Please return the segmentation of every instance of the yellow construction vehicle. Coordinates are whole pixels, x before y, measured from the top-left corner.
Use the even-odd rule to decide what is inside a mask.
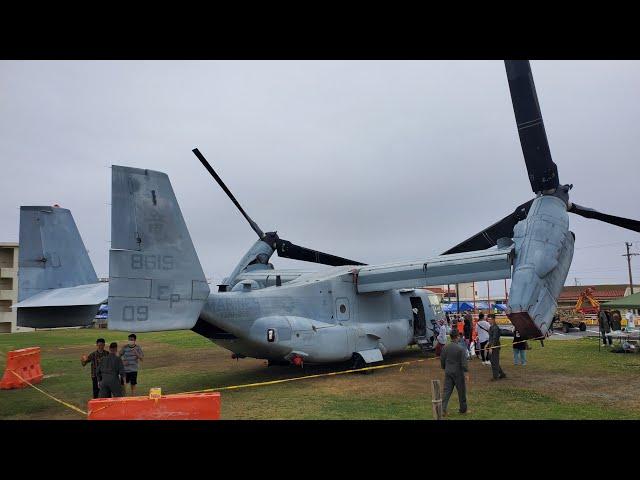
[[[562,328],[565,333],[569,333],[571,328],[579,328],[580,331],[586,331],[586,323],[585,314],[598,314],[600,310],[600,303],[593,295],[595,289],[588,287],[580,294],[574,307],[561,307],[557,308],[551,328]],[[588,302],[588,307],[585,302]]]

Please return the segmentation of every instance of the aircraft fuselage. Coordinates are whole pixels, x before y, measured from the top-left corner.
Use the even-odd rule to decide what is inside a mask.
[[[244,290],[211,294],[201,312],[199,322],[205,322],[221,330],[219,334],[207,335],[211,340],[238,355],[273,360],[289,360],[294,356],[301,356],[305,362],[337,362],[350,359],[355,352],[379,349],[383,355],[401,351],[415,342],[417,337],[424,338],[431,344],[434,333],[434,323],[443,316],[437,297],[424,289],[389,290],[384,292],[358,294],[348,267],[334,267],[323,272],[301,276],[297,279],[279,286],[255,289],[248,287]]]

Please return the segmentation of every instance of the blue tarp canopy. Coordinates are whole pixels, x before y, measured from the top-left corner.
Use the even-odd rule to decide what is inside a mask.
[[[445,304],[442,306],[444,312],[451,313],[457,313],[457,305],[456,301],[451,303]],[[460,302],[460,312],[475,310],[472,302]],[[477,310],[489,310],[489,306],[487,302],[477,301],[475,305]],[[497,304],[492,302],[491,304],[492,308],[498,309],[500,311],[506,311],[506,305],[502,304]]]
[[[458,312],[457,308],[458,306],[457,302],[452,302],[454,303],[444,304],[442,308],[444,312],[451,313],[456,313]],[[467,302],[460,302],[460,311],[472,311],[473,309],[473,305]]]
[[[491,306],[490,308],[488,303],[484,301],[477,301],[476,304],[477,309],[482,310],[496,309],[500,311],[505,311],[506,309],[506,305],[497,303],[491,302]]]

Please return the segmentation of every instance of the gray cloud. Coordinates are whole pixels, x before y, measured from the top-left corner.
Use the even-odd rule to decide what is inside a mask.
[[[157,62],[142,61],[0,62],[0,158],[2,163],[0,223],[0,241],[18,240],[18,205],[58,203],[71,209],[99,275],[108,274],[110,165],[117,164],[165,171],[170,177],[205,272],[216,281],[228,274],[256,236],[190,151],[198,145],[263,230],[277,229],[282,237],[303,245],[370,263],[416,259],[436,254],[496,221],[531,196],[515,124],[502,61],[394,61],[388,62],[313,61]],[[639,174],[640,62],[608,61],[533,61],[532,66],[552,153],[562,181],[575,184],[572,197],[577,203],[622,216],[638,218],[637,181]],[[571,215],[577,250],[568,283],[626,282],[623,241],[640,241],[636,233]],[[310,265],[273,257],[274,264],[287,268]],[[640,281],[640,268],[633,271]]]

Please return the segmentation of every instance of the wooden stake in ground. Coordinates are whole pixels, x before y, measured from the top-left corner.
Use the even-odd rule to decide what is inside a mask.
[[[442,420],[442,401],[440,384],[440,380],[435,380],[431,380],[432,399],[432,403],[433,415],[435,420]]]

